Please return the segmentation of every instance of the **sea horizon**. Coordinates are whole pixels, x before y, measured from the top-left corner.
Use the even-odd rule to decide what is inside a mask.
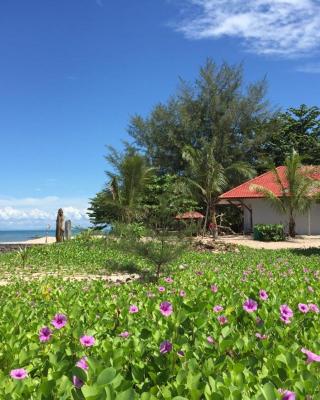
[[[0,243],[21,242],[37,238],[46,236],[51,237],[55,237],[55,230],[49,229],[51,230],[41,229],[0,229]],[[71,233],[76,234],[81,230],[77,228],[73,228]]]

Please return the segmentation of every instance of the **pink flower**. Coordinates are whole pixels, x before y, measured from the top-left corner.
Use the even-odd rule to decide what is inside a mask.
[[[310,292],[314,292],[314,289],[310,286],[308,286],[308,291]]]
[[[317,305],[315,304],[309,303],[311,304],[308,304],[310,310],[315,313],[319,313],[320,310],[319,309]]]
[[[268,337],[268,336],[263,334],[257,333],[255,335],[258,339],[263,340],[267,339]]]
[[[130,305],[129,309],[129,313],[134,314],[134,313],[138,313],[139,309],[136,305]]]
[[[300,303],[299,302],[298,307],[300,311],[300,312],[305,313],[307,313],[309,310],[309,308],[307,304]]]
[[[228,323],[228,321],[227,317],[223,316],[225,315],[221,315],[217,317],[218,321],[219,321],[220,325],[224,325],[224,324]]]
[[[60,329],[64,327],[67,323],[67,317],[63,314],[56,314],[54,318],[51,322],[52,324],[56,329]]]
[[[293,317],[293,312],[292,310],[288,305],[284,304],[280,306],[280,312],[282,316],[289,318]]]
[[[130,334],[128,331],[125,331],[119,334],[119,336],[123,338],[128,338]]]
[[[39,338],[40,342],[44,342],[49,341],[52,335],[52,331],[48,328],[50,327],[44,326],[46,327],[42,327],[39,332]]]
[[[211,285],[211,290],[213,293],[217,293],[218,291],[218,287],[215,285]]]
[[[158,288],[159,292],[164,292],[165,291],[165,287],[161,286]]]
[[[243,309],[249,313],[251,313],[257,310],[258,306],[257,302],[251,299],[247,299],[244,303],[243,305]]]
[[[210,336],[207,337],[207,342],[210,344],[214,344],[215,342],[215,340]]]
[[[278,389],[278,392],[282,395],[281,399],[284,400],[295,400],[296,398],[296,397],[295,393],[288,390],[280,389]]]
[[[186,296],[186,292],[184,290],[180,290],[179,292],[179,296],[181,297],[185,297]]]
[[[173,279],[171,277],[167,277],[163,280],[165,280],[165,282],[169,283],[173,283]]]
[[[77,367],[82,369],[86,371],[87,369],[88,371],[89,367],[87,363],[87,357],[84,357],[80,359],[76,364]]]
[[[95,344],[95,340],[93,336],[92,336],[85,335],[80,338],[80,342],[83,346],[88,347],[90,347],[94,345]]]
[[[74,375],[72,381],[73,381],[73,385],[78,389],[80,389],[84,384],[84,383],[81,379]]]
[[[302,348],[301,351],[302,352],[307,355],[307,363],[316,362],[320,362],[320,355],[318,355],[304,348]]]
[[[27,372],[24,368],[21,368],[17,369],[11,370],[10,375],[13,379],[19,380],[23,380],[24,379],[28,376]]]
[[[284,315],[281,315],[280,318],[280,320],[286,324],[290,324],[291,323],[291,319],[288,317]]]
[[[178,352],[177,350],[177,355],[180,357],[184,357],[185,355],[184,351],[183,350],[179,350]]]
[[[261,300],[265,300],[264,301],[268,299],[268,295],[266,291],[264,290],[260,290],[259,292],[259,296]]]
[[[162,315],[166,316],[166,317],[171,315],[173,312],[173,308],[171,303],[166,301],[160,304],[160,311]]]
[[[168,341],[166,340],[160,344],[160,353],[163,354],[167,353],[172,351],[172,344]]]
[[[221,305],[217,305],[213,307],[213,311],[217,313],[223,311],[224,309]]]

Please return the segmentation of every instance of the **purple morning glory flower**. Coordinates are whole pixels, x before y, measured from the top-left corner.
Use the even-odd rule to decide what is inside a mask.
[[[138,313],[139,309],[136,305],[131,305],[129,308],[129,313],[134,314],[134,313]]]
[[[28,376],[27,372],[24,368],[21,368],[17,369],[11,370],[10,375],[13,379],[19,380],[23,380],[24,379]]]
[[[83,346],[88,347],[90,347],[94,345],[95,344],[95,340],[93,336],[92,336],[85,335],[80,338],[80,342]]]
[[[268,299],[268,295],[266,291],[262,289],[259,291],[259,296],[261,300],[265,300],[264,301]]]
[[[307,355],[307,363],[316,362],[320,362],[320,355],[318,355],[304,348],[302,348],[301,351],[302,352]]]
[[[87,357],[84,357],[80,359],[76,364],[76,366],[86,371],[89,369],[89,365],[87,363]]]
[[[217,293],[218,291],[218,287],[215,285],[211,285],[211,290],[213,293]]]
[[[266,340],[268,338],[267,335],[261,334],[259,332],[255,334],[256,337],[261,340]]]
[[[257,310],[258,306],[257,302],[251,299],[248,299],[244,302],[243,307],[243,308],[246,312],[251,313]]]
[[[166,301],[160,304],[160,311],[162,315],[166,316],[166,317],[171,315],[173,312],[173,307],[171,303]]]
[[[217,317],[218,321],[219,321],[220,325],[224,325],[224,324],[228,323],[228,318],[226,316],[222,315],[221,315]]]
[[[277,391],[282,395],[281,399],[284,400],[295,400],[296,398],[296,396],[294,392],[288,390],[280,389]]]
[[[319,307],[315,304],[309,303],[311,304],[308,304],[310,310],[314,313],[318,313],[320,312]]]
[[[52,332],[49,327],[45,326],[46,327],[42,327],[39,332],[39,338],[40,342],[44,342],[49,341],[52,335]]]
[[[292,310],[288,305],[284,304],[280,306],[280,312],[283,317],[289,318],[293,317],[293,312]]]
[[[128,331],[125,331],[119,334],[119,336],[123,338],[128,338],[130,334],[129,333]]]
[[[63,314],[56,314],[54,318],[51,322],[53,326],[57,329],[61,329],[62,328],[66,325],[67,321],[67,317]]]
[[[81,379],[76,376],[73,376],[73,385],[78,389],[80,389],[84,384],[84,383]]]
[[[299,311],[303,313],[307,313],[309,310],[309,306],[307,304],[299,303],[298,306]]]
[[[163,354],[167,353],[172,351],[172,347],[173,347],[171,343],[168,341],[167,340],[163,341],[160,345],[160,353]]]

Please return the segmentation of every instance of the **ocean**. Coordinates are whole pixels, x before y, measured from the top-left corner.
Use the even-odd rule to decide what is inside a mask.
[[[48,233],[48,236],[55,236],[55,231],[49,230],[51,231],[39,230],[11,230],[7,231],[0,231],[0,243],[7,242],[20,242],[36,238],[46,236]]]
[[[46,235],[50,236],[55,237],[55,231],[53,230],[45,231],[47,230],[10,230],[6,231],[0,231],[0,243],[13,242],[20,242],[28,240],[46,236]],[[76,230],[72,230],[72,235],[79,233],[79,230],[74,229]]]

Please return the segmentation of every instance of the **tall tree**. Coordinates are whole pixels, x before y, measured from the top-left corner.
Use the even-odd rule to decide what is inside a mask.
[[[262,145],[262,152],[276,165],[283,165],[287,156],[291,154],[293,150],[297,151],[305,164],[316,165],[320,165],[320,108],[315,106],[310,107],[303,104],[297,108],[290,108],[285,112],[279,115],[277,129],[273,131]]]
[[[130,146],[127,146],[125,154],[121,154],[109,146],[109,154],[105,157],[114,170],[106,172],[108,179],[107,187],[96,195],[91,201],[91,206],[89,209],[89,215],[92,222],[96,224],[107,224],[115,220],[128,223],[137,218],[142,212],[140,205],[140,200],[146,186],[152,174],[153,169],[148,166],[145,157],[137,153],[135,149]]]
[[[225,167],[236,161],[251,161],[253,156],[252,147],[258,138],[264,135],[265,122],[269,121],[272,116],[265,98],[266,88],[266,81],[262,80],[248,86],[245,90],[243,82],[243,70],[242,65],[232,66],[225,63],[219,67],[212,60],[208,60],[200,70],[199,76],[193,84],[181,80],[179,90],[167,103],[157,105],[147,117],[136,116],[132,118],[129,130],[130,135],[134,138],[136,144],[144,150],[152,165],[158,167],[162,173],[171,173],[184,174],[187,164],[182,156],[184,147],[188,145],[196,149],[201,149],[203,142],[215,141],[214,156],[216,160]]]
[[[201,149],[195,149],[189,145],[184,148],[183,157],[187,162],[189,167],[187,172],[189,181],[200,195],[205,205],[206,209],[204,225],[204,232],[206,228],[208,220],[212,220],[214,237],[217,237],[218,231],[216,217],[216,208],[219,196],[226,187],[231,179],[235,180],[236,176],[244,178],[249,178],[253,176],[254,170],[247,164],[240,161],[232,163],[228,167],[224,167],[222,163],[218,162],[215,157],[216,146],[213,140],[210,142],[204,142]]]
[[[271,191],[262,186],[254,185],[254,190],[263,194],[276,210],[288,216],[289,228],[289,235],[294,238],[296,234],[295,229],[295,219],[297,215],[305,213],[310,207],[316,196],[318,196],[319,182],[313,179],[312,175],[316,170],[312,167],[303,167],[300,156],[295,151],[285,159],[285,170],[284,177],[281,176],[275,166],[272,170],[276,182],[279,188],[281,195],[278,197]]]

